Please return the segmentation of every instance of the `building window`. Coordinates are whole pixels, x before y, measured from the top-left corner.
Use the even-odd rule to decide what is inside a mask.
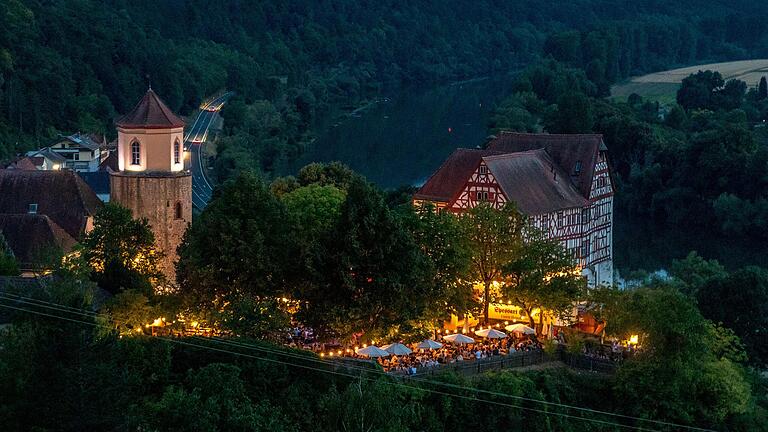
[[[75,161],[79,161],[79,152],[76,152],[72,154],[74,162]]]
[[[561,211],[557,213],[557,226],[558,228],[562,228],[564,223],[564,213]]]
[[[131,165],[141,165],[140,144],[138,141],[134,141],[131,145]]]
[[[37,213],[38,205],[37,203],[30,203],[28,207],[28,213],[31,214],[35,214]]]
[[[582,245],[581,255],[583,258],[587,258],[589,256],[590,252],[590,239],[585,239]]]
[[[482,174],[487,174],[488,172],[488,167],[485,165],[481,165],[479,168],[479,173]]]
[[[582,223],[588,223],[590,220],[590,208],[588,207],[582,209]]]
[[[582,168],[582,164],[581,161],[576,161],[575,164],[574,170],[576,174],[578,174],[580,173]]]
[[[173,153],[174,164],[179,164],[180,162],[181,157],[180,144],[178,139],[177,139],[174,144]]]
[[[175,207],[175,219],[180,220],[178,219],[183,219],[182,208],[182,206],[181,202],[176,202]]]
[[[477,200],[480,201],[489,201],[489,192],[485,191],[480,191],[476,194],[477,196]]]

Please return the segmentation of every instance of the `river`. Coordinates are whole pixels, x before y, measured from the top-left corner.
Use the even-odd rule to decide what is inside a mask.
[[[488,116],[495,106],[509,91],[511,80],[481,79],[421,91],[413,89],[385,98],[352,116],[339,117],[331,115],[318,130],[324,130],[300,159],[291,165],[290,170],[294,172],[300,167],[314,161],[341,161],[383,188],[391,188],[403,185],[420,185],[434,172],[452,151],[458,147],[475,147],[483,144],[488,134],[487,124]]]

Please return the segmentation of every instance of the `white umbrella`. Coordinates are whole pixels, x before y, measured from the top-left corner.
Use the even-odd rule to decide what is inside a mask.
[[[406,346],[400,343],[393,343],[380,348],[391,354],[398,355],[409,355],[413,351]]]
[[[514,333],[529,334],[534,334],[536,333],[534,329],[519,323],[518,324],[514,324],[506,326],[505,328],[506,330]]]
[[[475,342],[473,338],[467,336],[462,334],[458,333],[454,334],[443,336],[443,339],[453,343],[460,344],[464,344],[473,343]]]
[[[427,339],[423,341],[417,346],[419,349],[437,349],[442,348],[443,344],[430,339]]]
[[[378,357],[386,357],[390,355],[390,353],[382,349],[372,345],[367,347],[358,349],[356,351],[357,354],[373,358]]]
[[[486,338],[495,339],[505,338],[507,335],[504,333],[500,331],[494,329],[488,328],[489,329],[479,330],[475,331],[475,334],[482,337]]]

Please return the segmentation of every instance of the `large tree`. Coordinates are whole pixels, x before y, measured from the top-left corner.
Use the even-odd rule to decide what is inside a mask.
[[[474,299],[473,281],[470,276],[471,252],[468,239],[462,233],[460,220],[450,213],[439,211],[430,205],[416,209],[409,203],[399,209],[408,223],[408,227],[419,247],[428,259],[428,269],[432,286],[431,294],[426,297],[427,305],[424,318],[429,322],[435,323],[440,320],[449,318],[451,314],[462,315],[468,312],[475,312],[478,304]]]
[[[362,331],[374,336],[383,335],[397,326],[419,317],[422,313],[430,291],[426,258],[398,216],[386,206],[382,192],[358,177],[351,181],[337,222],[321,242],[320,253],[316,254],[301,297],[300,317],[307,323],[324,333],[347,337]]]
[[[572,255],[559,241],[547,238],[538,230],[531,228],[520,255],[504,268],[508,280],[503,286],[503,295],[526,312],[531,327],[536,329],[533,313],[534,309],[539,309],[539,324],[543,323],[545,310],[557,317],[564,319],[572,315],[574,303],[582,297],[586,288],[586,281],[577,269],[575,260]]]
[[[162,283],[163,278],[158,264],[163,255],[156,248],[154,235],[146,219],[133,219],[130,210],[113,203],[108,203],[94,217],[94,228],[84,236],[80,244],[81,257],[91,270],[91,278],[101,287],[113,293],[118,293],[124,290],[134,289],[147,294],[153,293],[153,289]]]
[[[290,265],[295,246],[294,231],[283,203],[274,196],[263,181],[252,173],[245,172],[216,189],[212,201],[187,232],[178,250],[180,259],[177,266],[177,277],[186,305],[196,311],[203,312],[212,323],[237,327],[237,332],[258,334],[271,327],[270,322],[279,325],[281,321],[277,300],[287,295],[286,276],[291,273]]]
[[[462,234],[469,243],[471,258],[471,264],[469,274],[473,282],[482,284],[483,290],[481,297],[483,320],[488,324],[489,308],[490,304],[498,294],[491,289],[494,283],[501,284],[504,278],[504,267],[520,257],[523,249],[523,230],[527,220],[512,203],[508,203],[500,209],[496,209],[486,204],[479,205],[460,215],[461,230]]]
[[[720,322],[727,327],[733,330],[742,340],[752,363],[765,366],[768,362],[768,270],[757,267],[747,267],[724,277],[714,277],[705,282],[696,293],[696,298],[703,315],[716,322]]]
[[[640,349],[635,356],[620,367],[616,376],[615,387],[618,402],[632,415],[648,418],[664,418],[679,422],[714,427],[730,416],[743,413],[749,408],[750,390],[742,367],[737,363],[744,357],[733,334],[715,326],[701,315],[692,300],[676,289],[657,281],[656,285],[625,291],[608,288],[597,289],[597,294],[602,297],[603,313],[608,323],[606,329],[609,335],[624,339],[633,334],[639,335]]]

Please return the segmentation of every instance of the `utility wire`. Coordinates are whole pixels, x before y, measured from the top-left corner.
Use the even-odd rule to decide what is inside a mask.
[[[677,424],[658,420],[648,419],[582,407],[564,404],[537,399],[480,389],[444,382],[414,377],[406,377],[410,380],[422,383],[476,392],[501,397],[505,397],[522,401],[540,403],[546,405],[603,415],[615,417],[667,426],[699,431],[712,432],[711,430],[696,427]],[[336,364],[334,362],[281,351],[277,349],[231,340],[227,340],[215,337],[211,338],[202,338],[198,337],[198,339],[208,340],[210,339],[220,343],[232,345],[259,351],[296,357],[304,360],[308,360],[330,364]],[[346,367],[375,373],[390,377],[393,376],[383,371],[352,365],[345,365]]]
[[[539,409],[510,404],[491,400],[481,399],[472,396],[450,393],[432,389],[426,389],[419,387],[407,385],[400,382],[384,380],[378,380],[360,375],[356,375],[287,362],[280,360],[256,356],[234,351],[196,344],[166,337],[160,337],[161,340],[177,344],[249,358],[325,373],[328,373],[345,377],[377,382],[441,395],[455,397],[472,401],[485,403],[535,412],[547,415],[551,415],[611,426],[616,426],[641,431],[655,431],[651,429],[612,422],[591,418],[581,417],[563,413],[551,412]],[[3,307],[39,315],[97,327],[104,326],[97,323],[68,318],[33,310],[0,304]]]
[[[520,396],[463,386],[455,384],[414,377],[408,377],[408,379],[422,383],[485,394],[528,402],[540,403],[540,404],[596,414],[667,426],[700,431],[708,431],[707,429],[644,418],[597,410]],[[214,337],[206,338],[195,336],[197,339],[216,342],[221,344],[254,350],[260,352],[269,353],[311,362],[328,365],[337,366],[338,363],[275,348],[250,344],[244,342]],[[98,315],[94,312],[27,297],[17,296],[19,298],[42,302],[55,308],[75,309],[67,313],[77,313],[91,317]],[[389,377],[394,376],[382,371],[354,365],[345,365],[346,368],[358,370],[364,372],[377,374]],[[4,294],[0,292],[0,299]]]
[[[424,379],[410,378],[415,381],[427,384],[438,385],[467,391],[520,400],[526,402],[530,402],[587,412],[594,414],[616,417],[692,430],[705,431],[710,430],[701,428],[642,418],[591,409],[501,393],[441,382]],[[221,344],[289,357],[335,367],[340,366],[333,362],[270,348],[258,346],[237,341],[231,341],[218,338],[196,338],[200,340],[217,342]],[[5,300],[18,301],[35,306],[44,307],[61,311],[61,309],[71,309],[64,312],[82,315],[92,319],[99,316],[94,312],[22,296],[15,298]],[[96,323],[73,319],[44,313],[23,308],[19,308],[0,304],[0,306],[60,319],[96,326],[102,326]],[[599,421],[594,419],[572,416],[566,414],[537,410],[532,408],[506,404],[499,402],[474,398],[475,400],[492,403],[496,403],[522,409],[528,409],[548,414],[558,415],[590,421]],[[363,372],[381,375],[392,378],[392,376],[382,371],[351,365],[342,365],[348,369],[354,369]],[[161,337],[161,339],[193,346],[239,355],[246,355],[242,353],[187,343],[178,340]],[[447,393],[401,384],[405,387],[462,397],[462,395]],[[306,366],[258,357],[260,359],[300,367]],[[628,425],[610,423],[615,425],[640,430],[651,430]],[[312,368],[310,369],[328,372],[339,373],[322,369]],[[358,377],[354,375],[341,374],[350,377]],[[4,298],[4,293],[0,293],[0,298]],[[36,304],[32,301],[46,304]]]

